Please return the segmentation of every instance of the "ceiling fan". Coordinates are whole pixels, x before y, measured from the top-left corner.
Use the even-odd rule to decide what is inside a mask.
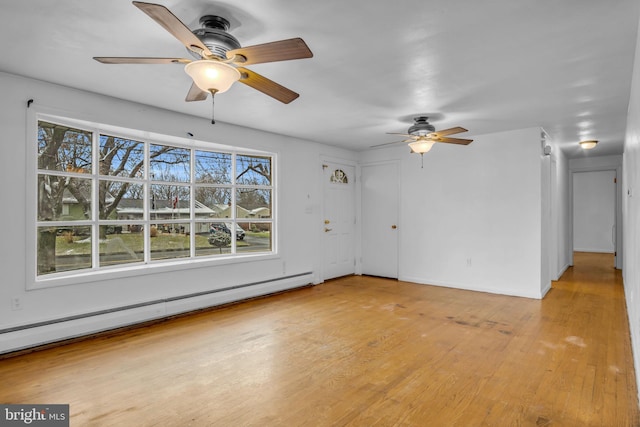
[[[407,133],[386,133],[393,135],[399,135],[408,137],[401,141],[380,144],[372,146],[372,148],[401,143],[408,143],[412,153],[417,153],[422,155],[430,150],[436,142],[443,143],[449,143],[463,145],[467,145],[474,141],[472,139],[454,138],[447,136],[459,133],[466,132],[467,128],[457,127],[436,131],[434,126],[429,123],[427,116],[419,116],[414,118],[414,124],[408,129]]]
[[[248,65],[298,59],[309,58],[314,55],[300,37],[257,45],[242,47],[236,38],[228,33],[229,21],[222,17],[213,15],[205,15],[200,18],[201,28],[192,31],[184,24],[167,8],[158,4],[133,1],[134,5],[153,19],[182,43],[196,60],[184,58],[140,57],[93,57],[96,61],[107,64],[185,64],[185,71],[194,80],[185,98],[188,102],[205,100],[210,92],[213,96],[228,90],[234,82],[239,81],[283,103],[287,104],[298,98],[299,94],[243,66]]]

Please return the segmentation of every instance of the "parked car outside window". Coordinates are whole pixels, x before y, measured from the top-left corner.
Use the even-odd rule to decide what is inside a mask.
[[[233,225],[230,223],[210,223],[210,233],[217,231],[224,232],[231,235],[230,227]],[[243,240],[245,236],[245,232],[237,223],[235,227],[236,233],[236,240]]]

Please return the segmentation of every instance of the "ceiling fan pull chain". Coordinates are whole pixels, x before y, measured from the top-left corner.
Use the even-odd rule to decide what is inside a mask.
[[[212,102],[212,115],[211,124],[215,124],[215,116],[214,118],[215,110],[215,93],[218,92],[218,91],[214,89],[210,89]]]

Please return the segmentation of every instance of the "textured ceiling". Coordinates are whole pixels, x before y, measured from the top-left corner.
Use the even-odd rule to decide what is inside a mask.
[[[620,154],[622,150],[640,8],[638,0],[523,0],[519,1],[411,0],[396,1],[348,0],[246,0],[242,1],[158,0],[191,28],[197,28],[200,15],[219,14],[231,21],[231,33],[245,46],[295,37],[303,37],[315,55],[310,59],[249,66],[255,71],[301,94],[299,98],[286,106],[246,86],[236,83],[229,91],[216,97],[216,120],[357,150],[396,140],[385,132],[405,132],[415,115],[429,115],[437,130],[461,125],[470,131],[456,136],[467,138],[482,134],[535,126],[543,127],[571,158],[584,155],[577,146],[579,139],[599,139],[600,145],[588,155]],[[191,81],[180,65],[101,65],[92,56],[186,56],[185,47],[127,0],[0,0],[0,70],[210,119],[211,102],[183,102]]]

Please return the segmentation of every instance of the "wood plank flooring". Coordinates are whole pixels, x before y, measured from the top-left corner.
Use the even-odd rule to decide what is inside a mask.
[[[176,319],[159,324],[45,350],[0,361],[0,403],[69,403],[72,426],[638,426],[640,422],[635,379],[621,275],[609,255],[576,253],[575,263],[542,301],[427,286],[376,278],[355,276],[338,279],[317,286]]]

